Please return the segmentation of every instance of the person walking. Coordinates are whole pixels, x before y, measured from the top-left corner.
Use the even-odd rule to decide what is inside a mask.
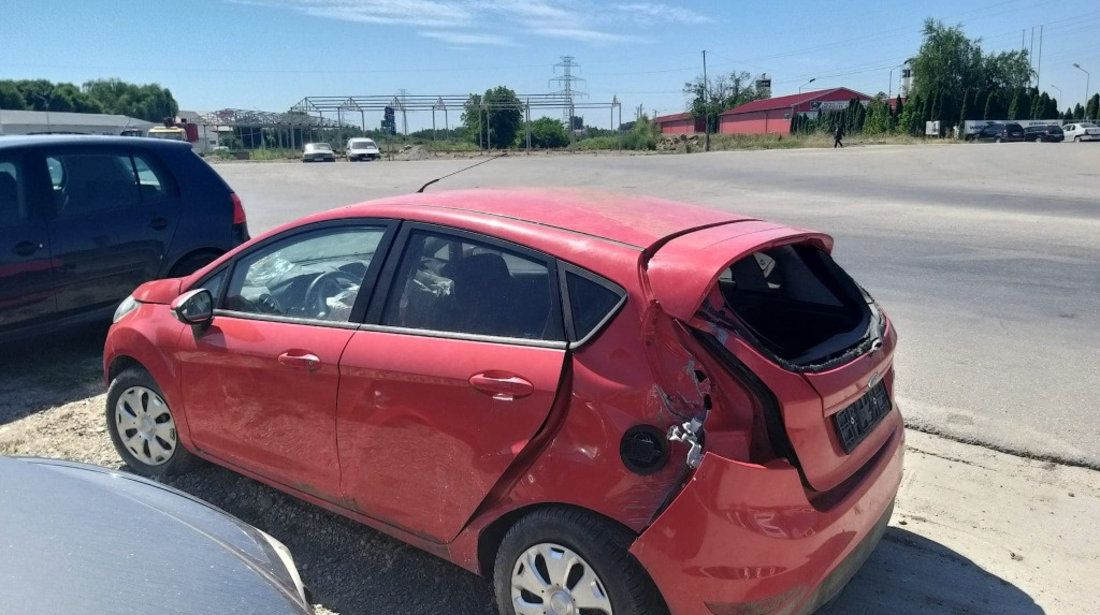
[[[844,135],[844,131],[842,125],[837,125],[834,132],[834,149],[838,147],[843,148],[844,146],[842,142]]]

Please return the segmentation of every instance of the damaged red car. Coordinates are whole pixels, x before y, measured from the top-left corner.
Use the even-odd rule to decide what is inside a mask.
[[[418,194],[363,203],[308,217],[254,239],[189,277],[147,282],[119,307],[105,347],[108,429],[122,458],[138,474],[161,475],[183,470],[198,456],[352,518],[492,579],[501,614],[594,615],[672,613],[679,615],[810,613],[839,593],[876,545],[886,526],[902,474],[904,427],[893,396],[895,331],[874,300],[830,257],[832,239],[823,234],[698,206],[634,196],[551,190],[480,190]]]

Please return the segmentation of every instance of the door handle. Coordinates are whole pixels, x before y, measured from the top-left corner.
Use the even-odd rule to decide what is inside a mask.
[[[305,369],[310,372],[318,370],[321,366],[321,361],[316,355],[309,353],[300,354],[289,351],[283,353],[278,356],[278,360],[279,364],[289,367],[301,369]]]
[[[155,217],[150,222],[150,227],[156,230],[163,230],[169,226],[169,222],[167,219],[160,217]]]
[[[23,256],[31,256],[38,250],[44,248],[43,244],[26,241],[18,242],[14,248],[15,255]]]
[[[519,376],[510,373],[497,371],[489,371],[476,374],[470,377],[469,384],[479,391],[491,395],[494,399],[509,401],[531,395],[534,391],[534,387],[531,382]]]

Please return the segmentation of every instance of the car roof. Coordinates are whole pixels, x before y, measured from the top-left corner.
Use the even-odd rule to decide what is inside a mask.
[[[387,198],[361,203],[318,215],[324,217],[345,217],[349,214],[366,217],[399,215],[401,210],[413,206],[451,210],[476,218],[499,218],[559,229],[603,239],[641,249],[651,246],[666,238],[699,228],[754,219],[715,208],[658,198],[581,189],[531,188],[523,189],[501,189],[458,190],[422,193]]]
[[[46,145],[59,146],[70,146],[74,145],[87,146],[129,146],[138,145],[151,148],[166,148],[181,147],[190,148],[190,144],[178,141],[151,138],[98,135],[62,135],[47,134],[43,135],[14,135],[0,136],[0,149],[23,147],[33,147]]]

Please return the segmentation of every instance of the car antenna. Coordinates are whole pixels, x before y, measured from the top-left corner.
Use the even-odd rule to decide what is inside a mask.
[[[427,187],[443,179],[445,179],[481,165],[496,159],[506,156],[508,152],[502,152],[502,153],[458,170],[449,174],[440,177],[427,182],[417,190],[417,193],[423,193]]]

